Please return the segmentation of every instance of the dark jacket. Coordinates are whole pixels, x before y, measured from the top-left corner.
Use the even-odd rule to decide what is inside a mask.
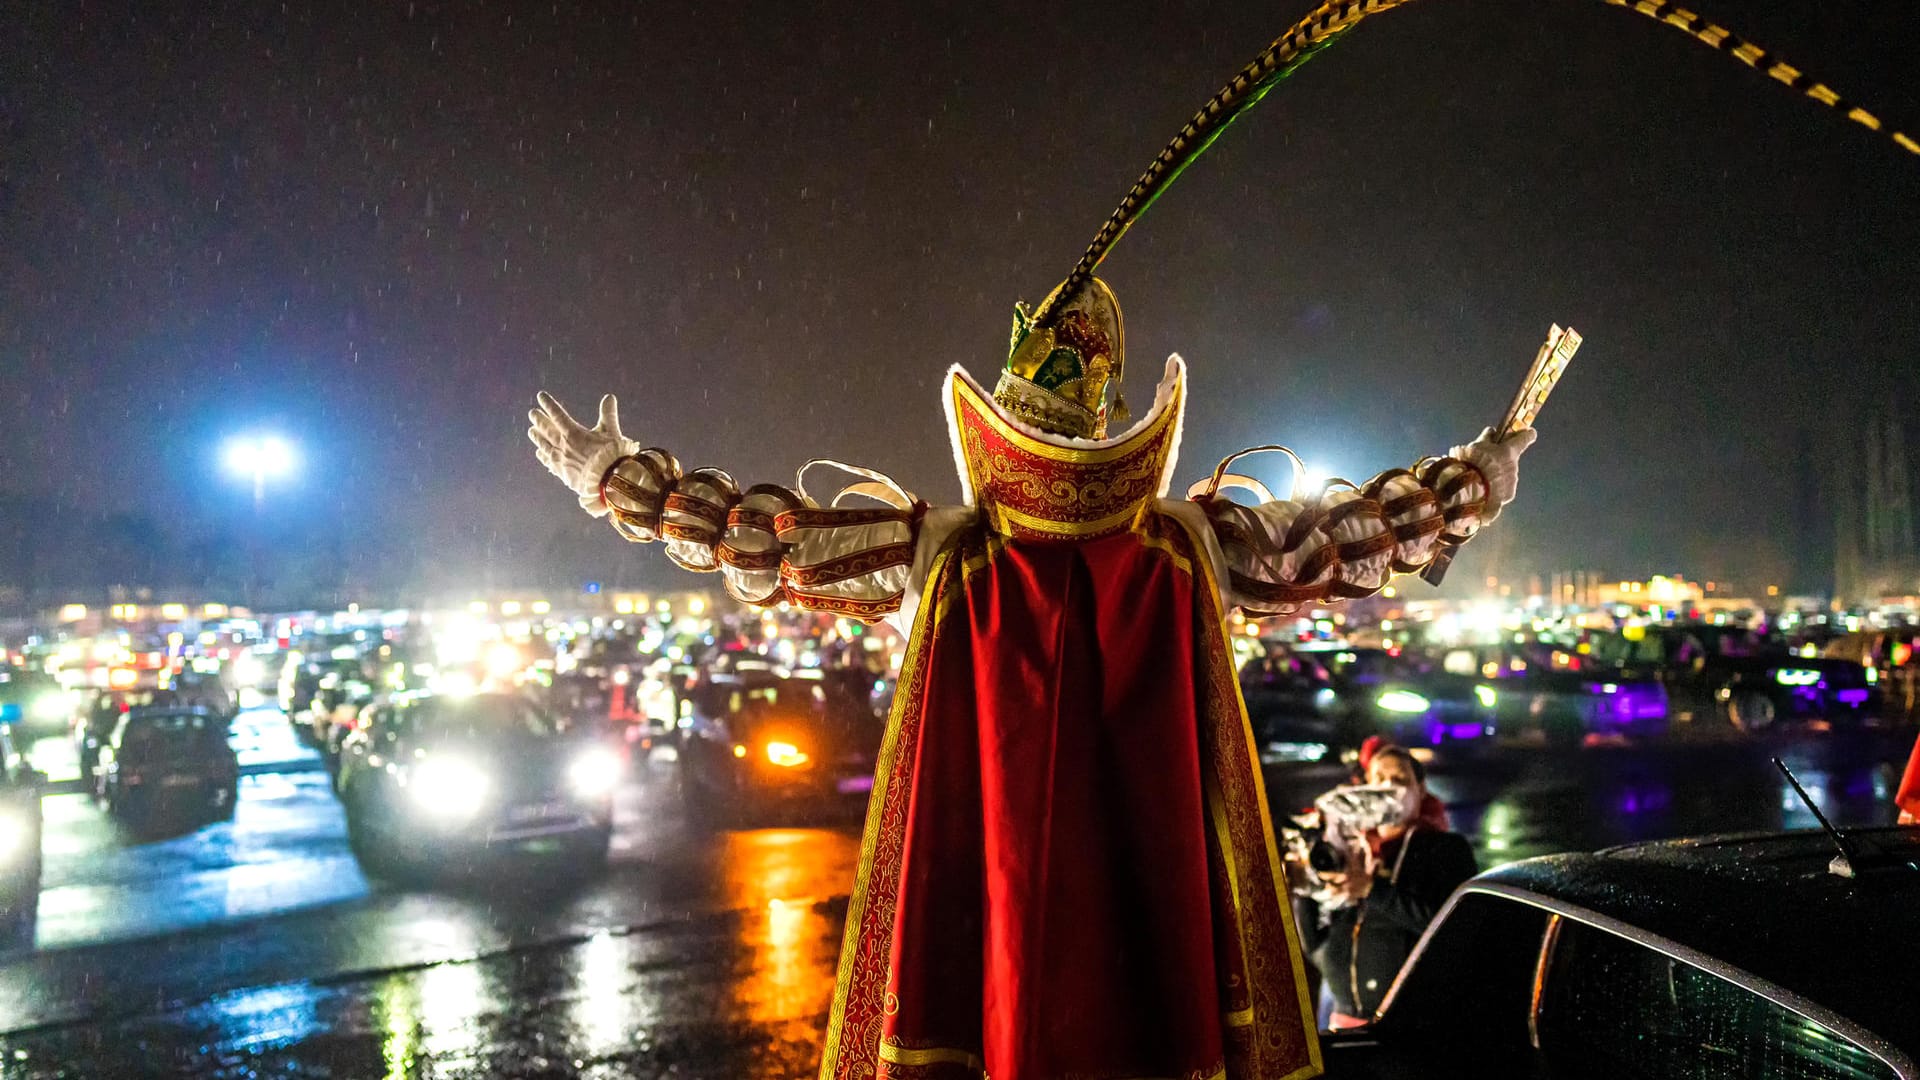
[[[1390,844],[1381,854],[1379,871],[1370,892],[1362,903],[1332,910],[1323,926],[1319,905],[1310,899],[1296,898],[1296,916],[1310,960],[1321,973],[1334,998],[1336,1012],[1364,1019],[1379,1007],[1392,982],[1421,935],[1455,888],[1478,872],[1476,859],[1465,836],[1417,827],[1400,841],[1407,846],[1397,877],[1390,880],[1399,846]]]

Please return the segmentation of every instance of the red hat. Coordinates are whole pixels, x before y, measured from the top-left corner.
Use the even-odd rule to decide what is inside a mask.
[[[1374,756],[1384,749],[1394,746],[1386,737],[1379,735],[1373,735],[1366,738],[1362,743],[1358,751],[1358,766],[1363,772],[1370,768],[1370,763]]]

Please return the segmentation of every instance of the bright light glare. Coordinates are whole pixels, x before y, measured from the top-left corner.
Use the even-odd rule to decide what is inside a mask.
[[[797,767],[804,764],[809,760],[809,756],[790,743],[776,741],[767,743],[765,750],[768,761],[774,765],[788,768]]]
[[[414,767],[410,774],[408,786],[416,805],[430,814],[447,820],[465,820],[477,813],[484,801],[491,781],[486,773],[472,764],[454,759],[430,757]]]
[[[594,749],[583,753],[572,762],[569,768],[569,780],[575,792],[584,797],[597,797],[610,793],[620,780],[623,770],[622,763],[618,755],[606,749]]]
[[[295,463],[295,456],[292,447],[285,439],[272,435],[257,437],[240,437],[229,440],[225,448],[225,463],[230,470],[239,475],[267,477],[281,476],[291,471]]]
[[[1323,492],[1332,478],[1340,475],[1335,469],[1303,463],[1298,473],[1292,498],[1298,500],[1315,498]]]
[[[487,666],[489,674],[497,678],[506,678],[520,671],[524,665],[520,651],[513,645],[502,642],[491,647],[487,654]]]
[[[236,682],[244,686],[258,684],[266,674],[265,667],[259,659],[251,653],[242,653],[233,661],[233,674]]]
[[[1415,692],[1403,690],[1390,690],[1378,696],[1377,703],[1380,707],[1389,711],[1403,713],[1422,713],[1428,710],[1430,703],[1427,698]]]
[[[35,719],[43,721],[50,721],[64,718],[71,713],[76,704],[73,694],[68,691],[49,691],[37,696],[32,705],[32,714]]]
[[[1477,685],[1474,689],[1475,696],[1481,706],[1485,708],[1494,708],[1497,703],[1497,693],[1491,686]]]
[[[0,815],[0,862],[10,863],[21,851],[27,838],[28,829],[25,821],[15,814],[10,813]]]

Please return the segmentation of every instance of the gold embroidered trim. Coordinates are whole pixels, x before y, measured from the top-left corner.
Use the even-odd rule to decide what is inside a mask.
[[[879,1060],[887,1063],[908,1066],[924,1066],[938,1064],[950,1064],[959,1065],[978,1071],[984,1070],[984,1063],[979,1056],[964,1050],[949,1048],[903,1048],[883,1039],[878,1050]]]
[[[860,950],[860,935],[870,897],[875,857],[908,711],[923,705],[913,697],[924,689],[923,667],[932,647],[933,635],[950,604],[922,604],[915,618],[876,765],[875,783],[869,799],[854,887],[850,896],[840,958],[819,1073],[820,1080],[835,1080],[839,1078],[846,1010]],[[942,581],[965,530],[960,530],[935,558],[927,578],[927,588],[945,591],[949,583]],[[864,1060],[867,1050],[863,1047],[856,1052]],[[863,1070],[849,1069],[849,1074]]]
[[[1113,460],[1137,449],[1141,442],[1155,434],[1179,415],[1185,382],[1176,385],[1171,398],[1151,425],[1117,445],[1103,448],[1078,448],[1061,446],[1035,438],[1008,424],[994,404],[980,397],[968,381],[956,373],[949,379],[956,402],[956,421],[959,408],[969,408],[983,416],[996,432],[1025,451],[1053,461],[1083,464],[1101,463]]]
[[[1288,893],[1256,744],[1237,677],[1220,680],[1231,687],[1232,699],[1241,723],[1240,743],[1251,770],[1258,819],[1265,844],[1274,890],[1297,998],[1298,1017],[1304,1032],[1309,1062],[1280,1080],[1301,1080],[1324,1073],[1314,1005],[1309,996],[1305,963]],[[1207,558],[1198,559],[1202,587],[1198,589],[1215,639],[1209,643],[1212,648],[1227,650],[1225,618],[1215,573]],[[1205,551],[1202,541],[1184,521],[1174,520],[1185,531],[1194,550]],[[1230,654],[1221,660],[1231,665]]]
[[[782,567],[782,579],[795,588],[815,588],[873,574],[890,568],[912,565],[916,547],[911,543],[901,543],[859,551],[820,563],[799,565],[789,562]]]

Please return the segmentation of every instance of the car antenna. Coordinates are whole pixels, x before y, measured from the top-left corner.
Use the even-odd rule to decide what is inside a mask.
[[[1777,755],[1770,760],[1786,778],[1800,800],[1814,816],[1841,853],[1829,863],[1829,872],[1842,877],[1855,878],[1855,852],[1843,834],[1834,826],[1804,789],[1786,763]]]
[[[1912,870],[1916,868],[1911,861],[1890,858],[1878,849],[1863,851],[1834,826],[1804,789],[1791,770],[1779,756],[1771,757],[1772,762],[1787,779],[1797,796],[1813,815],[1841,853],[1828,864],[1828,873],[1855,880],[1863,873],[1878,870]]]

